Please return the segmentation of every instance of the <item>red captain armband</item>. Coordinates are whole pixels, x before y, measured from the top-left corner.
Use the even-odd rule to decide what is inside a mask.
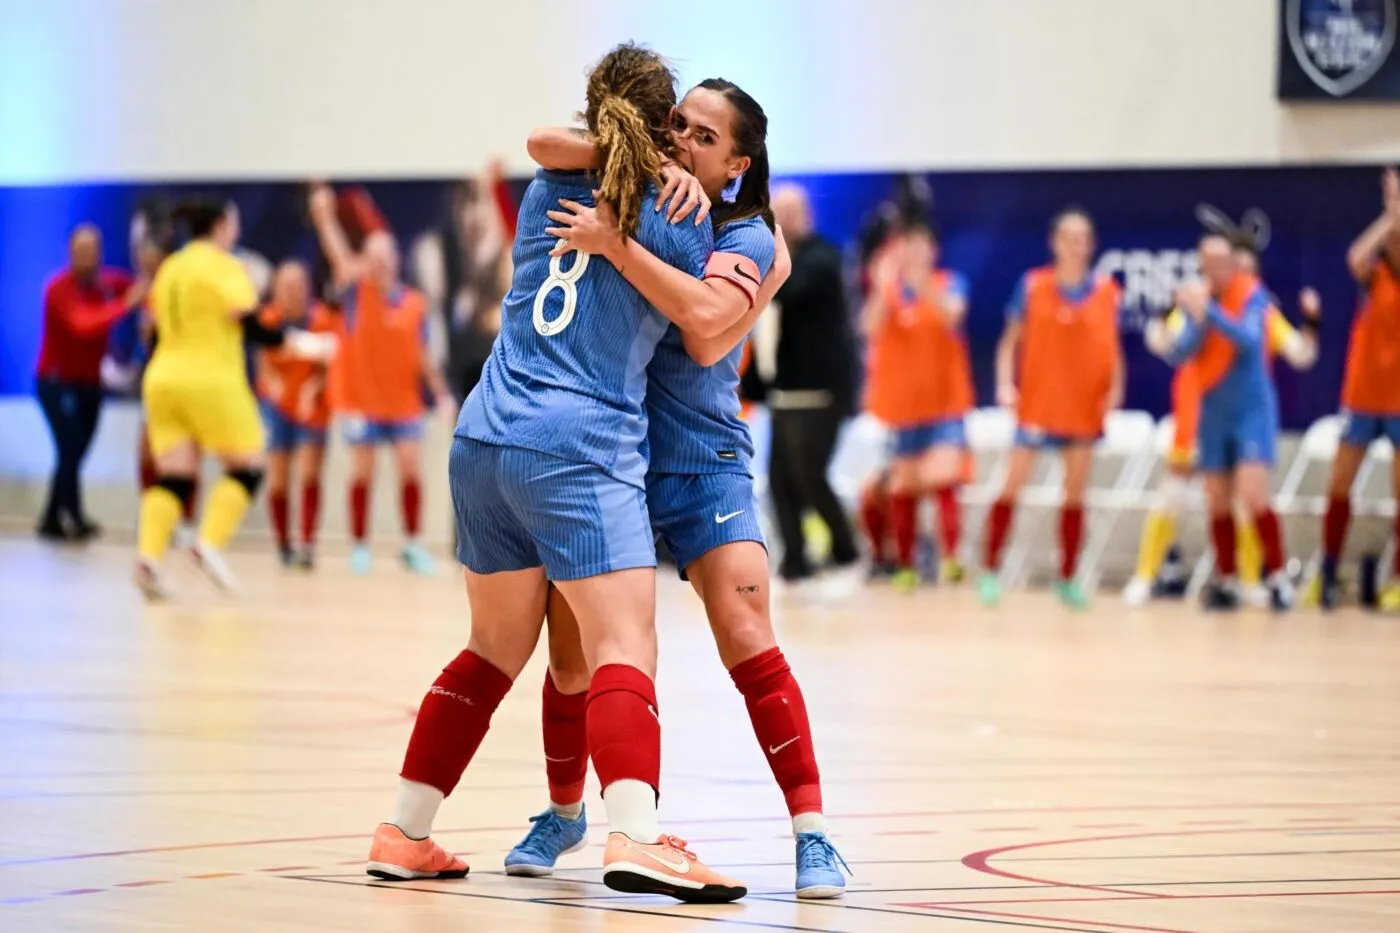
[[[753,307],[762,277],[755,262],[744,256],[737,254],[716,252],[711,255],[706,267],[703,278],[707,280],[714,278],[723,279],[741,290],[747,298],[750,310]]]

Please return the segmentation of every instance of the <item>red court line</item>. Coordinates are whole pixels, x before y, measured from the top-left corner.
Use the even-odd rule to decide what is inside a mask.
[[[976,914],[999,918],[1036,920],[1060,924],[1074,923],[1147,933],[1199,933],[1199,931],[1192,931],[1175,928],[1151,927],[1147,926],[1112,923],[1097,920],[1091,921],[1058,917],[968,908],[948,907],[946,910],[962,913]]]
[[[1102,812],[1106,813],[1191,812],[1222,810],[1249,811],[1391,808],[1400,807],[1397,801],[1375,802],[1206,804],[1110,805],[1093,805],[1065,807],[986,808],[837,814],[828,814],[832,819],[843,820],[943,818],[965,816],[1008,815],[1047,815]],[[368,839],[370,832],[359,832],[313,836],[273,838],[151,847],[5,860],[0,860],[0,867],[174,852],[358,839]],[[740,824],[787,822],[789,818],[764,816],[732,818],[682,818],[672,820],[673,825]],[[477,827],[436,831],[436,835],[518,831],[520,824],[503,827]]]
[[[114,887],[125,888],[138,888],[173,883],[169,880],[165,879],[151,879],[151,880],[117,883]]]
[[[241,872],[212,872],[210,873],[191,874],[185,876],[185,878],[198,880],[213,879],[238,876],[242,874]]]

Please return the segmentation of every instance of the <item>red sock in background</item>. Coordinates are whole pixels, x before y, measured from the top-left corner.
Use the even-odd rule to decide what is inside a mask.
[[[622,664],[601,665],[593,676],[587,696],[586,721],[587,746],[596,772],[603,789],[617,781],[627,779],[640,781],[659,791],[660,753],[660,729],[654,682],[638,669]]]
[[[1222,576],[1233,577],[1237,574],[1236,557],[1236,532],[1235,519],[1230,512],[1211,516],[1211,536],[1218,571]]]
[[[401,499],[402,519],[405,536],[410,539],[416,539],[419,533],[421,517],[421,485],[417,479],[405,479],[401,486]]]
[[[269,491],[268,500],[269,512],[276,542],[279,548],[284,550],[290,547],[289,524],[289,498],[285,489]]]
[[[1400,545],[1397,545],[1394,557],[1394,575],[1396,580],[1400,580]],[[1397,514],[1395,521],[1395,541],[1400,542],[1400,514]]]
[[[310,480],[303,484],[301,492],[301,505],[300,518],[302,543],[309,548],[315,544],[319,522],[320,500],[320,486],[318,481]]]
[[[551,803],[567,806],[582,802],[588,763],[587,724],[586,715],[588,692],[566,694],[559,692],[548,670],[544,682],[542,705],[542,727],[547,776]]]
[[[193,523],[195,519],[198,502],[199,492],[199,483],[197,475],[189,497],[183,505],[183,518],[186,523]]]
[[[367,539],[370,486],[366,481],[359,480],[351,482],[350,491],[350,523],[352,540],[357,544],[363,543]]]
[[[1273,574],[1283,569],[1285,560],[1281,525],[1276,513],[1271,509],[1265,509],[1254,516],[1255,527],[1260,540],[1266,574]]]
[[[822,800],[819,773],[809,721],[802,693],[780,649],[775,647],[735,666],[729,673],[745,700],[755,733],[785,798],[790,815],[822,811]]]
[[[919,500],[918,496],[894,491],[890,496],[890,515],[895,548],[895,561],[900,568],[911,568],[914,564],[917,510]]]
[[[428,692],[419,708],[400,776],[405,779],[434,787],[446,795],[450,795],[488,730],[492,714],[511,687],[512,680],[483,658],[468,650],[460,653],[443,671]]]
[[[1351,518],[1351,504],[1349,498],[1331,498],[1328,503],[1323,522],[1323,540],[1322,545],[1324,557],[1339,562],[1343,552],[1347,533]],[[1400,554],[1399,548],[1396,554]]]
[[[1000,499],[993,504],[988,516],[984,554],[984,570],[995,571],[999,569],[1003,550],[1011,529],[1014,513],[1014,502]]]
[[[941,549],[943,559],[956,559],[960,542],[961,526],[961,516],[960,505],[957,498],[957,485],[939,487],[935,493],[939,512],[941,536]]]
[[[1083,506],[1078,504],[1072,505],[1066,503],[1061,509],[1060,520],[1061,566],[1060,570],[1061,580],[1071,580],[1075,575],[1082,542],[1085,515]]]
[[[862,496],[860,506],[861,523],[867,537],[873,562],[884,563],[887,559],[886,550],[888,527],[886,503],[878,491],[869,488]]]

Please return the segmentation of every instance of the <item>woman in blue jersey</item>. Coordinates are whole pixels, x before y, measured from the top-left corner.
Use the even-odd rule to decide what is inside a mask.
[[[672,224],[650,209],[664,149],[674,151],[667,119],[675,104],[675,77],[659,55],[625,44],[607,54],[589,74],[584,120],[601,153],[597,173],[540,172],[524,195],[513,250],[514,280],[503,304],[501,329],[479,383],[464,403],[448,468],[473,625],[468,647],[443,670],[419,709],[404,761],[396,812],[376,833],[367,870],[389,879],[462,877],[468,867],[428,839],[434,814],[457,783],[489,726],[490,717],[532,654],[543,624],[549,581],[565,593],[576,612],[590,681],[586,730],[610,825],[603,880],[616,891],[664,893],[686,901],[726,901],[742,897],[747,888],[705,867],[677,837],[662,834],[657,824],[660,736],[655,690],[655,554],[645,498],[646,368],[671,320],[705,340],[731,328],[739,312],[717,306],[655,309],[609,264],[584,253],[556,257],[546,215],[561,199],[606,202],[626,234],[690,276],[701,277],[714,243],[710,225]]]
[[[647,502],[653,525],[704,602],[722,662],[745,699],[753,728],[787,803],[796,839],[797,895],[806,898],[835,897],[845,890],[837,853],[826,836],[818,768],[803,695],[776,642],[769,612],[769,572],[750,468],[752,446],[746,425],[739,417],[739,365],[748,331],[791,269],[779,232],[775,241],[769,198],[766,114],[752,97],[728,80],[710,78],[688,93],[672,117],[678,161],[700,184],[715,227],[715,250],[704,282],[686,275],[619,234],[604,204],[595,209],[567,202],[550,214],[561,250],[576,249],[606,258],[655,306],[664,310],[715,304],[743,309],[736,324],[719,336],[704,340],[670,327],[648,369],[650,468],[647,477]],[[528,875],[549,874],[558,856],[586,837],[581,792],[587,758],[582,706],[588,670],[565,595],[555,592],[549,607],[551,665],[544,691],[545,746],[552,807],[536,818],[529,835],[507,858],[507,872]],[[547,167],[589,166],[597,159],[593,146],[565,129],[532,133],[531,154]],[[667,189],[687,187],[675,178]]]

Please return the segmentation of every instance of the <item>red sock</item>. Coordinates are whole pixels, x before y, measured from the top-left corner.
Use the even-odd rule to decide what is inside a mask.
[[[1269,507],[1254,516],[1256,530],[1259,535],[1266,573],[1273,574],[1283,569],[1285,561],[1283,538],[1280,522],[1276,513]]]
[[[198,477],[196,475],[188,500],[184,502],[183,509],[183,518],[186,523],[194,523],[198,503],[199,485]]]
[[[582,800],[588,762],[588,754],[586,718],[587,693],[565,694],[558,690],[551,675],[546,671],[542,703],[543,740],[550,799],[552,803],[563,805],[577,804]]]
[[[464,650],[446,667],[426,695],[418,711],[401,772],[402,778],[431,786],[448,796],[457,784],[488,730],[492,714],[511,687],[512,680],[487,661],[469,650]]]
[[[985,544],[984,569],[994,571],[999,569],[1003,550],[1011,529],[1014,513],[1014,505],[1013,501],[998,499],[989,512]]]
[[[861,499],[860,508],[861,522],[868,539],[872,558],[876,563],[884,563],[887,558],[886,552],[888,516],[886,504],[877,490],[867,490]]]
[[[895,561],[900,568],[911,568],[914,564],[914,554],[918,496],[904,493],[892,493],[890,497],[890,515],[895,547]]]
[[[653,681],[637,668],[621,664],[607,664],[599,667],[593,676],[587,696],[586,721],[587,746],[602,787],[607,788],[618,780],[629,779],[641,781],[659,791],[660,751],[660,727]]]
[[[417,479],[408,479],[403,481],[401,488],[401,502],[403,526],[405,534],[409,539],[416,539],[419,533],[421,514],[421,485]]]
[[[367,539],[369,498],[370,490],[368,482],[364,481],[352,481],[350,489],[350,519],[352,540],[356,543],[362,543]]]
[[[1213,515],[1211,519],[1211,536],[1218,571],[1222,576],[1233,577],[1237,574],[1236,557],[1236,532],[1235,519],[1231,513],[1227,512],[1222,514]]]
[[[1323,556],[1335,562],[1341,558],[1351,517],[1351,506],[1349,498],[1331,498],[1328,503],[1323,522]]]
[[[956,558],[960,542],[961,526],[961,513],[957,495],[957,486],[950,485],[936,489],[936,495],[940,519],[942,554],[943,559]]]
[[[285,550],[290,546],[289,535],[289,499],[285,490],[269,491],[268,500],[269,511],[275,537],[278,547]]]
[[[303,484],[301,494],[301,533],[302,543],[307,546],[314,545],[319,524],[320,498],[320,490],[319,481],[309,480]]]
[[[1400,581],[1400,514],[1397,514],[1395,521],[1395,534],[1396,546],[1394,560],[1394,574],[1396,579]]]
[[[756,736],[767,757],[774,776],[783,792],[790,814],[822,812],[822,800],[819,773],[809,721],[802,693],[780,649],[775,647],[735,666],[729,673],[745,700]]]
[[[1060,516],[1061,580],[1071,580],[1075,575],[1082,541],[1084,526],[1084,509],[1082,505],[1065,504],[1062,508]]]

